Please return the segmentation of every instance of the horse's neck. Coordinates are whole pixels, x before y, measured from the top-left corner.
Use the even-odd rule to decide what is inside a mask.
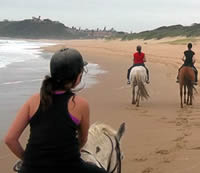
[[[114,142],[109,140],[113,140],[111,136],[110,139],[109,138],[104,135],[101,135],[97,137],[92,134],[89,133],[88,140],[83,149],[88,151],[92,154],[82,154],[82,159],[95,163],[97,165],[99,165],[99,162],[105,168],[107,168],[108,164],[109,155],[110,155],[112,149],[112,145],[110,145]],[[97,151],[97,147],[100,148],[100,151]],[[97,161],[98,159],[98,163]]]

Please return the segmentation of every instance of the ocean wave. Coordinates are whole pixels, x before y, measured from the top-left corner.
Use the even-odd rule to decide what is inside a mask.
[[[15,40],[0,40],[0,68],[6,67],[8,65],[17,62],[21,62],[33,59],[40,58],[41,56],[39,55],[43,52],[42,51],[40,48],[40,47],[49,45],[53,45],[55,43],[46,43],[33,41]]]

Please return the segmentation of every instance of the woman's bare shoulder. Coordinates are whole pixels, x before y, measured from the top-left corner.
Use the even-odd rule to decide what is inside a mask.
[[[36,93],[31,96],[29,98],[26,102],[25,104],[28,104],[30,106],[37,104],[41,103],[40,102],[40,94],[38,93]]]
[[[77,94],[74,98],[75,103],[83,105],[88,106],[88,101],[84,98],[80,96],[77,96]]]

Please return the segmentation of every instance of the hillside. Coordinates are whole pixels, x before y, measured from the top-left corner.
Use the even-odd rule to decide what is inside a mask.
[[[67,27],[62,23],[58,21],[53,21],[49,19],[45,19],[41,20],[40,15],[38,18],[34,17],[31,19],[27,19],[19,21],[7,21],[9,20],[0,21],[0,37],[24,38],[39,39],[96,39],[100,38],[107,39],[118,39],[125,40],[142,39],[146,40],[151,39],[161,39],[167,37],[175,37],[179,36],[188,37],[195,37],[200,36],[200,24],[195,23],[190,26],[177,25],[165,26],[160,27],[153,30],[150,30],[137,33],[117,32],[112,28],[108,31],[105,26],[102,30],[98,28],[95,30],[84,29],[72,27]]]
[[[49,19],[47,19],[41,20],[39,15],[39,18],[26,19],[21,21],[7,21],[9,20],[0,21],[0,37],[24,38],[39,39],[85,39],[102,38],[109,37],[114,35],[118,33],[113,29],[109,30],[108,29],[107,31],[105,27],[103,30],[98,29],[96,30],[87,30],[89,29],[84,30],[78,29],[74,27],[68,27],[61,23],[57,21],[53,21]]]
[[[147,31],[145,31],[137,33],[126,34],[121,37],[122,40],[126,40],[141,39],[147,40],[150,39],[161,39],[167,37],[175,37],[180,36],[191,37],[195,37],[200,36],[200,24],[196,24],[196,23],[189,26],[176,25],[168,26],[163,26],[153,30]]]

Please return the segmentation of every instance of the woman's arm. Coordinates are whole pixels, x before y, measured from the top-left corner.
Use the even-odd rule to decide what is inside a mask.
[[[144,54],[144,58],[143,61],[146,62],[147,62],[146,56]]]
[[[193,65],[196,61],[195,56],[192,57]]]
[[[71,98],[68,104],[68,109],[70,114],[74,116],[78,119],[80,120],[80,122],[78,130],[78,136],[80,147],[81,149],[84,146],[87,141],[89,125],[89,106],[87,101],[81,97],[77,96],[73,97],[75,98]]]
[[[182,61],[185,61],[185,57],[186,59],[185,54],[182,58]]]
[[[81,119],[78,133],[79,133],[78,135],[80,147],[80,149],[84,146],[87,141],[88,136],[89,122],[89,106],[86,100],[81,100],[81,108],[80,106],[81,114]]]
[[[17,114],[17,115],[9,130],[8,131],[7,135],[6,135],[4,140],[6,144],[9,148],[16,156],[22,160],[23,160],[24,150],[22,146],[19,141],[19,138],[24,130],[28,124],[29,120],[29,101],[27,101],[21,108]]]

